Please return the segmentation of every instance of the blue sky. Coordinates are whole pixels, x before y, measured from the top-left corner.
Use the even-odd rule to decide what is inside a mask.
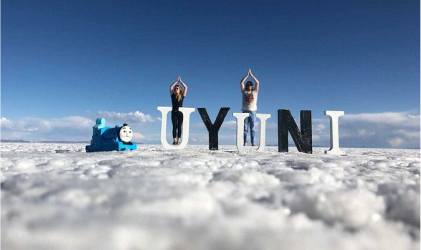
[[[74,124],[79,129],[72,129],[72,119],[86,119],[86,128],[100,113],[111,122],[120,124],[130,120],[139,134],[139,141],[159,143],[159,113],[156,106],[170,106],[169,85],[180,75],[189,88],[184,107],[206,107],[212,120],[221,107],[231,107],[227,121],[233,121],[232,112],[239,112],[241,108],[240,80],[250,67],[261,83],[258,104],[258,112],[272,114],[269,122],[276,123],[278,109],[290,109],[297,120],[301,109],[312,110],[314,125],[325,124],[328,120],[323,114],[323,110],[342,110],[354,117],[366,117],[361,122],[344,124],[350,135],[367,130],[376,138],[386,135],[385,139],[363,143],[363,138],[344,139],[345,146],[402,147],[419,147],[420,79],[420,21],[418,1],[222,1],[60,1],[48,0],[32,1],[17,0],[2,2],[2,61],[1,110],[3,139],[54,140],[89,140],[91,130],[82,128],[80,120]],[[192,138],[198,143],[207,143],[203,137],[207,133],[197,112],[192,114]],[[397,122],[391,127],[384,125],[373,125],[367,114],[377,118],[376,123],[382,123],[391,113]],[[222,142],[233,143],[234,132],[226,126],[221,129]],[[269,143],[276,142],[276,130],[269,132]],[[64,120],[69,125],[66,129],[54,124]],[[324,126],[320,133],[321,138],[328,132],[328,127]],[[315,138],[315,143],[326,144],[328,140]],[[402,129],[407,135],[398,134]]]

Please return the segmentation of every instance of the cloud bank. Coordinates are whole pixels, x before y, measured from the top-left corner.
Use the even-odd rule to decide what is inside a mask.
[[[403,148],[420,148],[420,115],[415,115],[407,112],[395,113],[387,112],[389,113],[373,113],[351,114],[346,114],[339,118],[339,125],[340,143],[341,147],[380,147]],[[329,118],[324,119],[313,119],[313,138],[314,144],[323,145],[329,145],[330,135],[329,133],[330,129]]]
[[[404,112],[402,113],[386,113],[364,114],[354,114],[346,115],[343,117],[341,122],[343,133],[341,134],[344,145],[369,146],[375,146],[388,145],[394,148],[420,148],[420,114],[416,115]]]
[[[18,121],[12,121],[6,118],[1,118],[1,139],[34,141],[74,141],[89,140],[92,135],[92,127],[95,123],[94,119],[78,116],[73,116],[69,117],[47,119],[37,118],[25,118]]]
[[[99,111],[95,113],[88,112],[88,117],[78,116],[74,116],[59,118],[43,119],[45,118],[26,118],[16,121],[12,121],[3,117],[1,119],[1,138],[8,140],[42,141],[90,141],[92,134],[92,128],[95,124],[96,117],[104,117],[106,120],[106,126],[113,126],[117,124],[128,123],[134,130],[134,140],[140,140],[145,138],[144,133],[139,133],[139,124],[150,123],[160,120],[158,119],[138,111],[127,113],[120,113],[112,111]]]
[[[112,126],[126,122],[134,129],[136,141],[147,143],[160,143],[160,124],[155,123],[161,120],[139,111],[127,113],[120,113],[112,111],[99,111],[95,113],[88,113],[88,117],[76,116],[49,119],[33,118],[26,118],[16,121],[12,121],[1,117],[1,125],[2,139],[37,141],[90,141],[92,134],[92,127],[95,123],[95,117],[104,117],[107,121],[106,126]],[[403,148],[420,148],[420,115],[407,112],[388,112],[386,113],[374,113],[346,114],[339,119],[340,147],[380,147]],[[313,133],[313,146],[330,146],[330,128],[329,119],[326,115],[326,119],[312,119]],[[235,140],[235,120],[226,120],[220,129],[219,144],[233,144]],[[204,132],[204,124],[191,124],[190,144],[208,144],[208,134]],[[267,126],[267,144],[277,144],[277,123],[269,122]],[[168,121],[167,128],[171,126],[172,122]],[[256,138],[260,133],[256,131]],[[166,137],[172,137],[168,133]],[[290,145],[294,142],[290,139]]]
[[[102,117],[106,119],[122,121],[133,123],[142,123],[159,121],[161,119],[157,118],[153,118],[151,115],[145,114],[139,111],[137,111],[126,113],[121,113],[113,111],[99,111],[96,113],[96,117]]]

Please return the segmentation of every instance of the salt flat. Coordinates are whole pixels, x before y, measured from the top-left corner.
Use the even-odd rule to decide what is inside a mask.
[[[246,155],[239,155],[234,146],[221,146],[219,151],[209,151],[206,146],[188,146],[182,151],[167,151],[160,145],[141,145],[136,152],[116,152],[84,153],[84,144],[1,143],[1,191],[2,249],[219,249],[346,249],[420,249],[420,150],[376,149],[344,149],[348,156],[331,156],[323,154],[324,148],[315,148],[312,155],[297,152],[295,148],[290,148],[291,153],[278,153],[276,147],[267,147],[266,152],[258,153],[252,150]]]

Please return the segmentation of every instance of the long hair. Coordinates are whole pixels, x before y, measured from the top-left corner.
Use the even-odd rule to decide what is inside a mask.
[[[179,101],[181,101],[182,97],[183,92],[182,94],[182,92],[183,90],[181,86],[179,85],[175,85],[179,87],[179,93],[178,97],[176,93],[177,99]]]

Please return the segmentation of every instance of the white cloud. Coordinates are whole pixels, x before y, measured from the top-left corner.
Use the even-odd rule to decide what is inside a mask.
[[[221,129],[236,130],[237,126],[237,121],[235,120],[231,120],[229,121],[223,121],[225,122],[221,125]]]
[[[145,139],[145,136],[143,134],[134,132],[133,135],[133,140],[136,141]]]
[[[161,119],[157,118],[153,118],[151,115],[145,114],[139,111],[137,111],[126,113],[121,113],[113,111],[98,111],[96,114],[97,117],[100,117],[113,120],[115,121],[119,121],[122,123],[143,123],[159,121]]]
[[[399,113],[395,112],[386,112],[384,113],[372,113],[350,114],[345,114],[345,116],[341,117],[344,121],[355,122],[361,122],[374,124],[378,124],[395,126],[397,125],[407,127],[419,127],[420,123],[420,116],[411,114],[404,112]]]
[[[341,146],[364,147],[391,147],[416,148],[420,148],[420,115],[416,115],[405,112],[385,113],[378,113],[346,114],[339,118],[339,124],[340,142]],[[330,131],[329,119],[313,119],[313,135],[317,135],[314,144],[320,144],[325,145],[329,143]]]
[[[388,141],[392,147],[398,147],[404,143],[404,140],[402,138],[396,137],[397,138],[393,138],[389,140]]]
[[[36,141],[51,140],[71,141],[89,140],[92,132],[92,126],[96,123],[91,119],[78,116],[72,116],[70,117],[48,119],[36,118],[27,118],[17,121],[12,121],[2,117],[1,121],[2,139],[10,139]]]
[[[150,123],[159,120],[148,115],[146,115],[139,111],[127,113],[121,113],[106,111],[99,111],[94,114],[88,112],[88,117],[76,116],[46,119],[42,118],[24,118],[16,121],[12,121],[6,118],[1,118],[1,135],[2,139],[37,141],[90,141],[92,134],[92,128],[95,124],[95,119],[98,117],[102,117],[106,118],[106,126],[112,126],[116,124],[130,123],[135,132],[134,137],[135,140],[141,140],[146,139],[144,135],[140,133],[140,124]]]

